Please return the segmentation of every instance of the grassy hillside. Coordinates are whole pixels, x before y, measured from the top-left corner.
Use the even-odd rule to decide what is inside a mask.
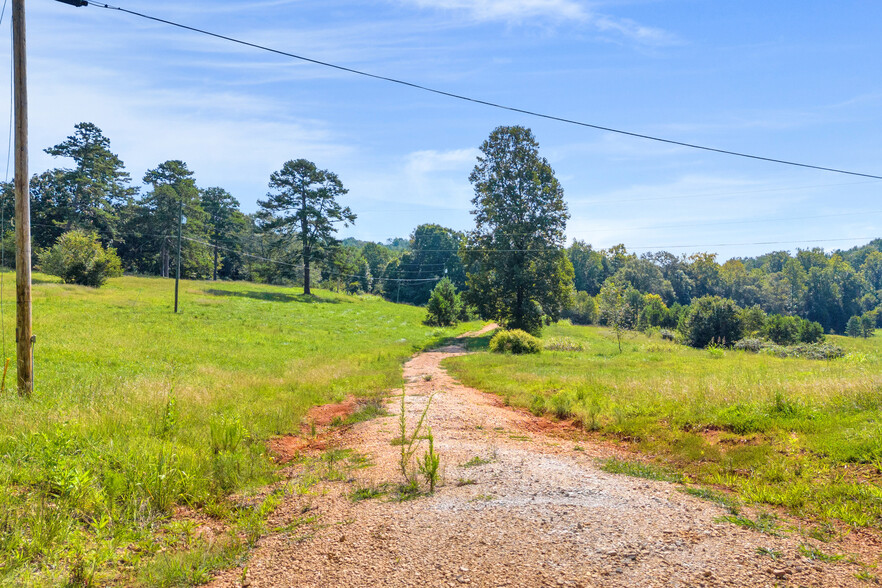
[[[620,355],[614,335],[604,328],[561,325],[547,328],[543,338],[567,337],[585,347],[582,351],[543,351],[540,355],[518,356],[483,353],[448,360],[450,371],[466,384],[504,396],[513,405],[580,421],[586,429],[622,441],[695,480],[733,490],[745,501],[778,505],[823,522],[837,520],[848,525],[882,527],[882,338],[866,340],[829,336],[827,340],[846,349],[844,358],[824,361],[776,357],[740,351],[698,350],[636,334],[629,336]]]
[[[238,524],[247,514],[230,510],[226,495],[270,482],[275,472],[262,443],[270,436],[298,431],[305,411],[314,404],[337,401],[351,394],[368,397],[401,385],[401,363],[415,351],[455,332],[423,326],[423,309],[388,303],[375,297],[354,297],[322,291],[308,298],[298,289],[241,283],[181,282],[181,313],[173,315],[173,280],[128,277],[112,280],[100,290],[60,284],[48,276],[36,276],[34,293],[36,389],[32,400],[20,400],[14,392],[14,357],[0,408],[0,583],[36,585],[106,579],[113,569],[135,572],[160,554],[192,542],[191,532],[171,526],[166,517],[177,507],[187,506]],[[14,275],[4,272],[4,330],[7,356],[14,353]]]

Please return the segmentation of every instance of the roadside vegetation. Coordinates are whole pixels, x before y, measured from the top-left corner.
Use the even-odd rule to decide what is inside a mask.
[[[401,364],[410,354],[477,325],[467,322],[456,330],[424,326],[424,309],[388,303],[374,296],[351,296],[322,291],[304,297],[301,289],[240,283],[181,282],[181,313],[172,314],[172,281],[153,278],[114,278],[99,289],[57,283],[58,279],[37,274],[34,292],[36,388],[32,400],[19,399],[14,386],[14,356],[0,403],[0,585],[92,585],[141,582],[150,585],[198,584],[215,567],[230,565],[260,534],[260,524],[278,501],[278,497],[248,498],[254,490],[276,479],[276,469],[265,447],[268,437],[299,432],[302,419],[311,405],[339,401],[350,394],[368,400],[402,385]],[[14,314],[9,306],[3,319],[7,354],[14,352]],[[195,530],[206,523],[224,530],[210,539]],[[2,273],[6,293],[14,293],[14,275]]]
[[[675,477],[730,491],[745,502],[781,506],[795,515],[857,527],[882,528],[882,352],[881,338],[827,337],[827,343],[841,347],[844,356],[825,360],[715,347],[696,349],[642,333],[625,332],[621,352],[615,331],[605,328],[574,326],[562,323],[544,329],[545,350],[537,355],[478,353],[446,361],[451,373],[467,385],[498,394],[511,404],[551,418],[572,419],[587,431],[625,444]]]

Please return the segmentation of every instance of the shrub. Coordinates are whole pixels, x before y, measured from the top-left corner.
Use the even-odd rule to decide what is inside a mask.
[[[820,323],[803,319],[800,324],[799,329],[799,341],[803,343],[816,343],[824,340],[824,329]]]
[[[705,348],[709,343],[728,344],[741,339],[742,327],[738,307],[733,300],[714,296],[706,296],[693,301],[682,320],[683,333],[687,344],[697,348]]]
[[[585,346],[581,341],[568,337],[554,337],[545,342],[544,349],[554,351],[585,351]]]
[[[597,304],[594,298],[586,292],[581,291],[577,291],[573,297],[570,306],[562,312],[562,317],[571,320],[573,324],[588,325],[596,322],[598,311]]]
[[[868,338],[873,336],[874,334],[876,322],[876,317],[874,312],[869,312],[861,315],[861,333],[863,337]]]
[[[462,312],[462,303],[453,283],[445,276],[435,287],[428,302],[425,323],[431,326],[450,326],[455,325],[458,321]]]
[[[649,328],[667,326],[671,324],[670,312],[660,296],[656,294],[647,294],[644,296],[643,307],[638,318],[638,328],[645,331]]]
[[[765,330],[767,318],[766,312],[757,304],[749,308],[743,308],[739,314],[741,318],[743,333],[748,336],[754,336],[763,333]]]
[[[776,344],[781,345],[790,345],[799,341],[799,328],[802,319],[793,316],[771,315],[767,319],[764,331],[765,335]]]
[[[114,248],[104,248],[93,233],[77,229],[68,232],[60,236],[53,247],[40,253],[39,258],[41,268],[44,272],[61,277],[63,282],[98,287],[104,284],[108,278],[122,275],[121,261]]]
[[[530,412],[535,416],[539,417],[544,415],[546,411],[546,406],[544,397],[535,393],[531,400],[529,408]]]
[[[540,353],[542,349],[541,341],[537,338],[524,331],[517,329],[512,330],[501,331],[494,335],[489,344],[490,351],[501,353],[509,352],[515,354]]]
[[[860,317],[855,315],[855,316],[850,317],[847,323],[846,328],[845,334],[850,337],[861,337],[863,334],[863,327],[862,322]]]

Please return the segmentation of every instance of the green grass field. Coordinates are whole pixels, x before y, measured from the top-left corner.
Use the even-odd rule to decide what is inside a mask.
[[[574,418],[595,434],[618,440],[639,451],[676,476],[731,491],[742,501],[779,506],[821,524],[882,528],[882,341],[879,336],[866,340],[829,336],[828,341],[844,347],[847,356],[831,361],[784,358],[740,351],[698,350],[638,334],[629,334],[619,354],[614,334],[604,328],[558,325],[546,328],[543,338],[568,337],[583,344],[583,351],[544,351],[539,355],[502,355],[486,352],[447,360],[452,374],[468,385],[501,395],[513,405],[560,418]],[[473,343],[476,349],[486,348],[486,340]]]
[[[56,283],[54,278],[37,274],[34,287],[35,393],[32,400],[20,400],[15,392],[15,361],[13,356],[0,410],[0,583],[14,585],[54,585],[114,582],[171,585],[199,582],[214,567],[224,565],[243,552],[241,536],[258,526],[267,504],[242,509],[226,498],[273,481],[276,472],[263,443],[271,436],[299,431],[302,417],[313,404],[338,401],[347,396],[374,397],[401,385],[401,364],[411,353],[476,325],[462,325],[456,330],[425,327],[423,309],[388,303],[372,296],[355,297],[322,291],[308,298],[299,289],[238,283],[184,281],[181,285],[181,313],[173,315],[173,280],[129,277],[114,279],[99,290]],[[225,520],[238,534],[210,545],[200,543],[188,525],[169,516],[182,506]],[[5,353],[14,354],[14,274],[3,273]]]

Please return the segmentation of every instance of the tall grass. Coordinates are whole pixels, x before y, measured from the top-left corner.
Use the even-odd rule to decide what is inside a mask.
[[[193,547],[168,527],[169,517],[182,506],[233,521],[226,499],[231,492],[245,492],[273,480],[276,472],[263,443],[269,436],[298,432],[305,413],[313,404],[338,401],[349,395],[372,397],[402,385],[400,365],[413,352],[455,332],[451,329],[433,329],[422,325],[424,310],[385,302],[373,296],[355,297],[319,291],[317,296],[304,297],[299,289],[239,283],[182,281],[182,312],[172,314],[173,284],[170,280],[129,277],[111,280],[100,290],[54,283],[53,279],[38,275],[34,290],[36,387],[33,400],[22,400],[10,389],[0,400],[0,584],[104,583],[124,577],[134,583],[134,570],[157,553],[173,553]],[[6,298],[2,326],[8,354],[14,353],[14,299]],[[14,275],[2,273],[5,293],[14,293]]]
[[[575,418],[587,429],[621,441],[639,450],[658,455],[695,478],[735,490],[746,500],[783,506],[795,513],[825,519],[837,519],[849,525],[882,527],[882,338],[868,340],[828,337],[846,350],[846,357],[826,361],[790,358],[728,350],[720,357],[669,342],[634,334],[624,341],[624,353],[619,354],[614,335],[605,329],[562,324],[545,329],[546,337],[567,337],[582,343],[583,351],[548,351],[538,356],[506,356],[482,353],[447,360],[452,373],[466,384],[501,395],[512,404],[561,418]]]

